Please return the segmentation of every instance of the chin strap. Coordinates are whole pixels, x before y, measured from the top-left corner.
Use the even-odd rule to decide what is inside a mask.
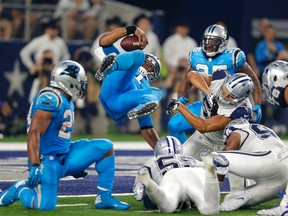
[[[148,80],[147,74],[148,74],[147,70],[142,66],[141,65],[138,69],[138,70],[141,74],[141,75],[147,79]]]

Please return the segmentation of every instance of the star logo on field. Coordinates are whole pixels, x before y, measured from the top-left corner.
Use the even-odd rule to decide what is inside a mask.
[[[14,64],[13,71],[7,71],[4,73],[4,77],[8,80],[10,84],[9,87],[7,94],[7,96],[11,97],[15,92],[18,93],[19,96],[24,97],[25,93],[24,92],[24,82],[26,79],[28,75],[27,73],[21,73],[19,60],[16,60]]]

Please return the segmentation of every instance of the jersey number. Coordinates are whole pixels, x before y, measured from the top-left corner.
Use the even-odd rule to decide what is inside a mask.
[[[71,136],[72,127],[73,121],[73,115],[71,111],[72,110],[66,110],[63,117],[69,119],[68,121],[64,121],[62,124],[62,126],[58,134],[58,136],[62,138],[67,138],[68,140]]]
[[[272,131],[270,130],[266,127],[262,125],[255,124],[251,124],[251,126],[250,127],[253,132],[261,139],[266,139],[270,136],[272,136],[276,137],[276,134]]]
[[[209,69],[208,65],[204,64],[197,64],[196,66],[196,70],[199,71],[201,71],[208,75],[212,75],[213,74],[209,74]],[[212,72],[216,71],[217,70],[227,70],[227,65],[213,65],[212,68]]]

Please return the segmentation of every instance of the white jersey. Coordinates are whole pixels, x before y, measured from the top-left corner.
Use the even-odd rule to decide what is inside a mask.
[[[240,150],[219,152],[227,158],[229,162],[229,172],[246,179],[253,179],[256,183],[250,186],[239,190],[233,191],[225,197],[225,201],[221,205],[222,209],[229,208],[229,203],[242,197],[252,196],[244,205],[255,205],[274,198],[278,193],[279,188],[283,190],[286,185],[288,177],[288,170],[287,168],[288,162],[287,158],[288,154],[288,149],[286,144],[280,140],[273,130],[263,125],[257,124],[251,124],[246,121],[239,119],[229,123],[224,130],[224,138],[227,139],[231,133],[237,133],[241,136]]]
[[[283,149],[287,148],[287,146],[277,135],[273,130],[263,125],[259,124],[235,124],[231,123],[233,124],[228,124],[224,131],[224,139],[226,140],[229,135],[234,132],[236,132],[241,136],[241,140],[240,149],[238,149],[242,151],[253,152],[266,151],[275,150],[280,151]]]
[[[147,161],[143,166],[144,167],[148,168],[151,178],[158,184],[159,184],[162,178],[166,173],[168,170],[176,168],[187,167],[203,167],[202,162],[196,160],[192,157],[191,157],[178,154],[174,155],[167,155],[158,157],[154,157]]]
[[[192,156],[200,161],[200,155],[201,151],[206,148],[212,151],[219,151],[223,149],[224,145],[223,130],[213,132],[201,133],[199,131],[195,131],[190,138],[189,137],[183,145],[183,154]],[[248,98],[241,103],[241,104],[236,107],[225,107],[220,104],[217,113],[218,115],[222,115],[228,118],[235,119],[242,118],[250,120],[252,117],[252,106]],[[223,71],[215,71],[212,76],[211,84],[209,87],[210,91],[215,95],[223,84],[228,75],[228,74]],[[206,95],[203,99],[203,103],[201,109],[201,113],[200,118],[208,119],[212,117],[210,112],[206,109],[207,106]]]
[[[287,81],[287,77],[286,75],[286,79],[280,79],[275,82],[272,88],[270,98],[271,96],[272,103],[278,106],[282,107],[287,108],[288,106],[285,101],[285,90],[288,84]]]

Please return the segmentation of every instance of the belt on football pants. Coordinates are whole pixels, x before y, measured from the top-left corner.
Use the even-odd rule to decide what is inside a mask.
[[[54,154],[50,155],[40,155],[40,161],[42,161],[46,159],[46,160],[50,160],[50,161],[54,160],[59,160],[61,164],[62,165],[64,164],[66,157],[66,155],[64,154]],[[61,157],[60,160],[59,159],[59,157]]]

